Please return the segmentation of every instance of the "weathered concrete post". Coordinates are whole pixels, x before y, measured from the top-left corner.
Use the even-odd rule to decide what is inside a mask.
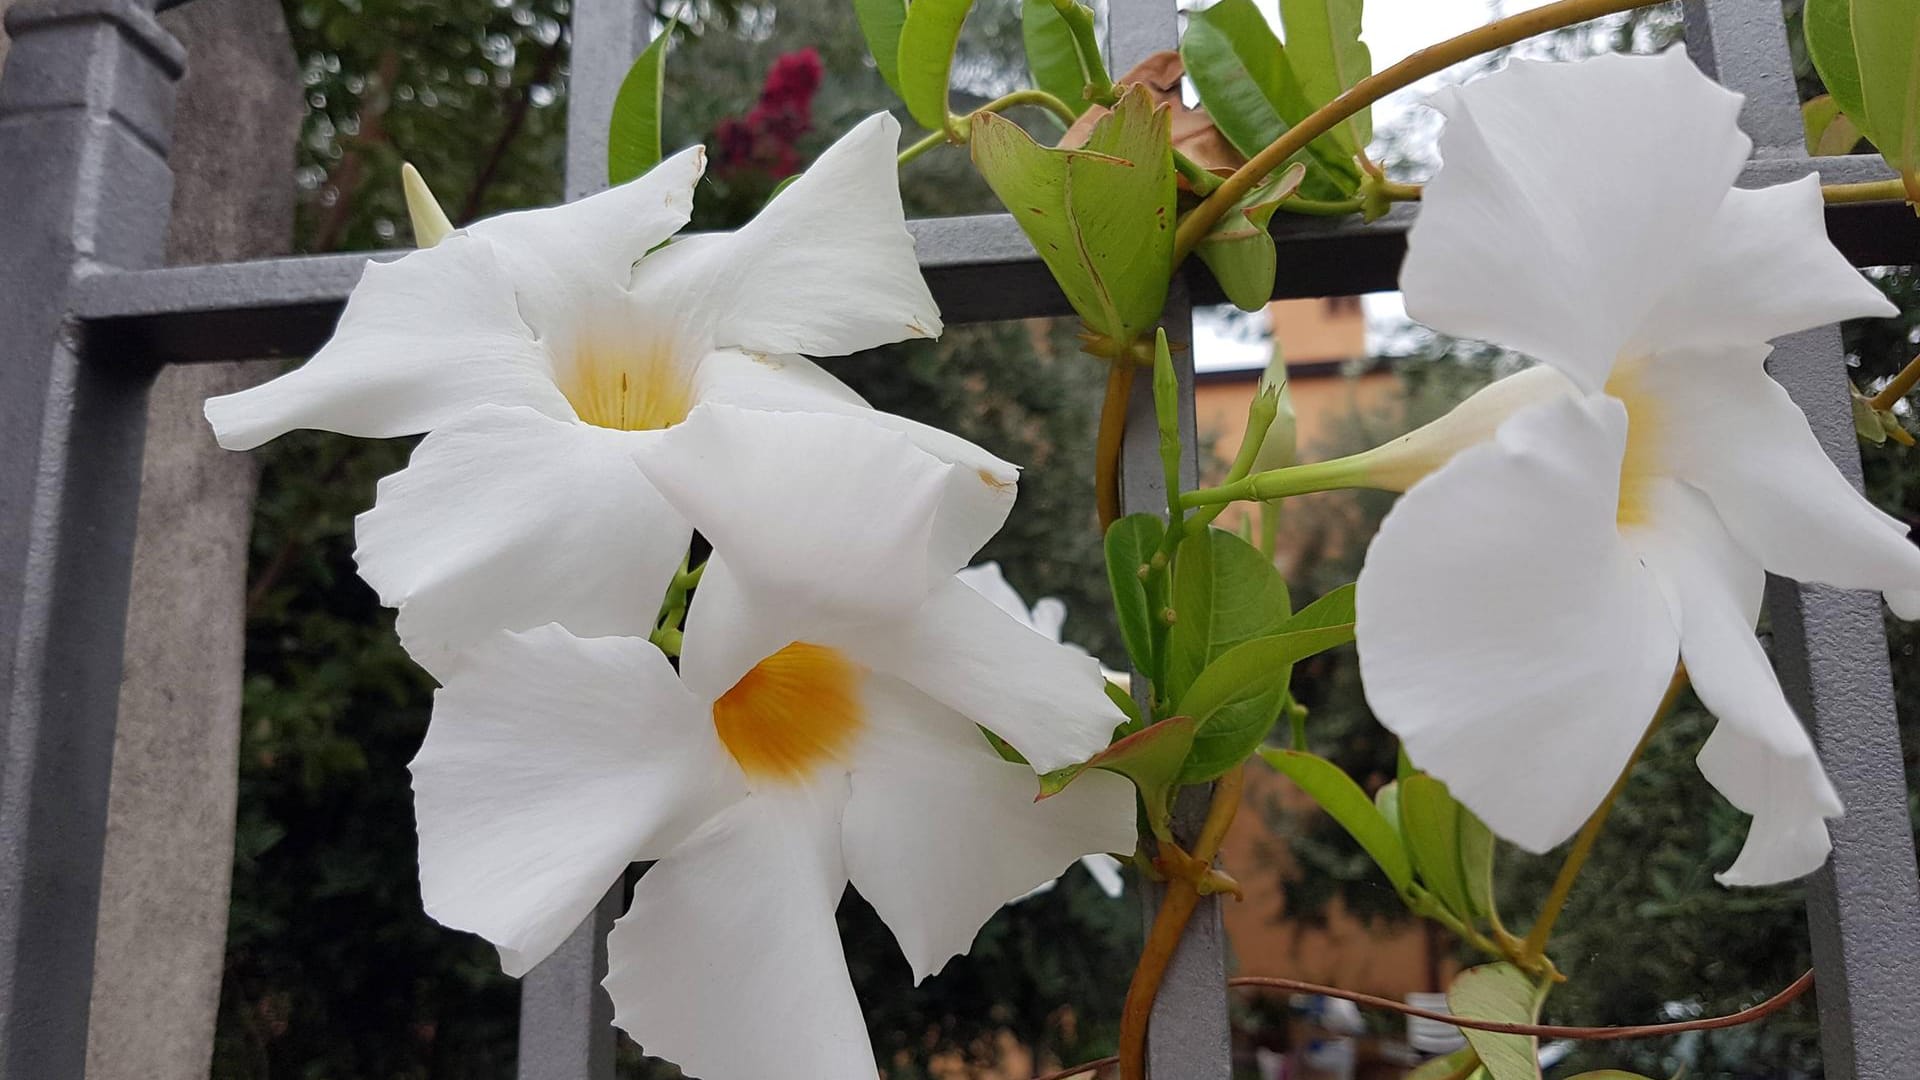
[[[219,449],[201,414],[201,401],[272,376],[273,364],[169,366],[158,375],[150,398],[108,815],[86,1069],[87,1080],[204,1080],[210,1067],[226,939],[235,820],[248,550],[257,461]],[[161,17],[187,48],[187,71],[179,86],[172,154],[175,181],[166,260],[175,265],[224,261],[286,252],[294,224],[293,153],[302,114],[301,83],[283,16],[276,0],[196,0]]]

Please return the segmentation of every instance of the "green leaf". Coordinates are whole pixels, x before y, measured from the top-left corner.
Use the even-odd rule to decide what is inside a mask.
[[[1197,726],[1193,751],[1181,776],[1183,783],[1201,783],[1217,777],[1249,757],[1264,740],[1278,716],[1284,701],[1294,662],[1353,640],[1351,624],[1271,635],[1239,644],[1218,657],[1197,677],[1179,705],[1179,711],[1195,719]]]
[[[1377,809],[1392,828],[1404,847],[1404,839],[1401,828],[1398,780],[1387,783],[1376,790],[1373,800]]]
[[[618,90],[611,114],[608,141],[608,175],[610,184],[618,185],[639,177],[662,159],[661,132],[662,99],[667,48],[675,27],[670,26],[656,37],[635,61]]]
[[[1501,962],[1474,967],[1459,974],[1448,991],[1449,1007],[1455,1015],[1506,1023],[1535,1023],[1544,994],[1523,972],[1509,963]],[[1539,1080],[1541,1074],[1537,1060],[1537,1037],[1461,1029],[1493,1080]]]
[[[1806,0],[1803,18],[1804,34],[1809,54],[1838,111],[1852,118],[1856,125],[1865,128],[1866,114],[1859,64],[1856,57],[1851,19],[1852,0]]]
[[[1280,632],[1291,616],[1288,588],[1283,576],[1265,555],[1243,540],[1215,527],[1184,538],[1177,549],[1171,599],[1176,618],[1167,636],[1164,685],[1168,699],[1179,703],[1202,670],[1231,648],[1246,641]]]
[[[1161,721],[1119,740],[1086,762],[1041,775],[1039,801],[1057,794],[1088,769],[1097,768],[1123,775],[1133,782],[1139,792],[1151,827],[1157,836],[1166,836],[1172,799],[1183,764],[1191,750],[1196,725],[1192,719],[1181,716]]]
[[[1883,445],[1887,438],[1887,432],[1879,413],[1867,398],[1854,388],[1851,397],[1852,413],[1857,435],[1862,439],[1874,445]]]
[[[1021,227],[1090,331],[1112,343],[1112,356],[1154,327],[1163,308],[1171,275],[1176,188],[1172,160],[1169,110],[1156,107],[1147,88],[1133,85],[1094,127],[1083,147],[1071,150],[1040,146],[1015,123],[992,113],[972,119],[971,148],[976,167]],[[914,13],[933,0],[917,0]]]
[[[1092,38],[1090,33],[1083,38],[1076,36],[1068,20],[1051,0],[1022,0],[1022,26],[1026,57],[1036,85],[1060,99],[1078,116],[1089,108],[1088,87],[1103,83],[1110,85],[1101,57],[1096,53],[1090,56],[1083,52],[1080,42]],[[1075,19],[1084,18],[1088,27],[1092,26],[1093,12],[1082,4],[1075,2],[1069,5]]]
[[[1153,645],[1153,606],[1141,573],[1158,549],[1164,536],[1164,524],[1155,514],[1138,513],[1119,519],[1108,528],[1104,541],[1107,573],[1117,620],[1127,652],[1135,670],[1158,682]]]
[[[1495,839],[1489,828],[1463,805],[1458,812],[1458,844],[1461,879],[1473,918],[1485,918],[1495,910],[1493,879]]]
[[[1888,163],[1906,179],[1909,193],[1920,193],[1920,5],[1910,0],[1853,0],[1851,11],[1852,36],[1859,74],[1863,113],[1846,109],[1846,99],[1835,93],[1843,109],[1866,132]]]
[[[1581,1073],[1566,1080],[1653,1080],[1643,1074],[1611,1069],[1604,1069]]]
[[[1445,906],[1456,915],[1469,920],[1473,918],[1473,906],[1462,872],[1459,818],[1463,811],[1441,782],[1424,773],[1416,773],[1399,781],[1399,796],[1403,834],[1421,878]]]
[[[1802,104],[1807,152],[1812,156],[1837,156],[1851,153],[1864,136],[1852,120],[1840,111],[1839,104],[1829,95],[1822,95]]]
[[[1193,80],[1202,103],[1223,135],[1245,155],[1252,157],[1313,111],[1281,44],[1253,0],[1225,0],[1191,15],[1180,49],[1186,72]],[[1314,198],[1335,199],[1350,196],[1359,187],[1360,173],[1349,152],[1329,136],[1322,136],[1288,161],[1306,166],[1301,192]]]
[[[1326,627],[1349,626],[1356,621],[1355,602],[1357,583],[1348,583],[1329,592],[1290,617],[1282,629],[1288,631],[1302,631]]]
[[[1413,867],[1395,828],[1348,774],[1331,762],[1311,754],[1285,749],[1261,748],[1258,752],[1263,759],[1292,780],[1353,837],[1404,895],[1413,882]]]
[[[972,0],[915,0],[907,8],[898,46],[898,91],[913,118],[924,127],[935,131],[944,129],[949,116],[948,97],[952,63],[962,25],[972,5]]]
[[[864,39],[882,77],[897,96],[902,94],[899,72],[899,55],[901,39],[908,12],[907,0],[854,0],[855,12]]]
[[[1431,1059],[1407,1074],[1404,1080],[1446,1080],[1457,1075],[1474,1053],[1470,1045],[1442,1057]]]
[[[1196,252],[1214,276],[1231,303],[1245,311],[1260,311],[1272,298],[1277,265],[1276,248],[1268,229],[1272,217],[1285,199],[1296,192],[1306,175],[1306,164],[1297,161],[1281,173],[1256,186],[1222,216],[1197,245]]]
[[[1287,53],[1300,86],[1312,108],[1318,109],[1372,73],[1370,49],[1361,40],[1362,0],[1280,0],[1280,11],[1286,35]],[[1362,109],[1329,133],[1350,158],[1366,147],[1372,138],[1370,109]]]

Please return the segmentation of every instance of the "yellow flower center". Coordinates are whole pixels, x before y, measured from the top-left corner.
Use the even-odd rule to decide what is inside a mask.
[[[1652,509],[1650,499],[1651,482],[1663,472],[1661,465],[1662,432],[1666,419],[1663,403],[1643,385],[1642,378],[1646,363],[1638,360],[1625,360],[1617,363],[1605,387],[1605,391],[1625,404],[1629,424],[1620,477],[1620,490],[1616,521],[1622,528],[1648,524]]]
[[[624,431],[659,430],[684,421],[694,403],[691,373],[675,362],[669,345],[636,346],[588,337],[582,341],[558,375],[558,386],[584,423]]]
[[[835,649],[797,641],[764,658],[713,704],[712,714],[718,736],[746,775],[753,780],[793,782],[804,780],[822,765],[844,762],[865,722],[858,691],[864,671]]]

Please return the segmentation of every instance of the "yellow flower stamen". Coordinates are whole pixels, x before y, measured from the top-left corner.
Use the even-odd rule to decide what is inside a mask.
[[[844,762],[865,722],[858,689],[864,672],[836,649],[796,641],[762,660],[714,703],[712,713],[717,735],[750,780],[790,782],[805,780],[823,765]]]

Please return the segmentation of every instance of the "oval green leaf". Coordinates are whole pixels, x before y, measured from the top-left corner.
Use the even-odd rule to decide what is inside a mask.
[[[1353,640],[1351,624],[1277,634],[1242,643],[1227,651],[1201,672],[1181,701],[1179,711],[1193,717],[1198,725],[1193,749],[1181,778],[1184,783],[1200,783],[1220,776],[1249,757],[1267,737],[1284,703],[1294,662]]]
[[[1371,74],[1371,52],[1361,39],[1363,0],[1280,0],[1280,11],[1286,35],[1287,54],[1299,84],[1311,108],[1317,109]],[[1349,157],[1366,148],[1372,137],[1370,109],[1362,109],[1329,133]]]
[[[1544,994],[1523,972],[1509,963],[1501,962],[1472,968],[1459,974],[1448,991],[1449,1008],[1454,1014],[1470,1018],[1509,1023],[1535,1023]],[[1461,1029],[1493,1080],[1540,1080],[1541,1074],[1537,1058],[1538,1041],[1536,1037]]]
[[[1858,66],[1863,112],[1848,111],[1845,98],[1835,95],[1845,111],[1861,126],[1890,165],[1906,179],[1910,198],[1920,198],[1920,5],[1910,0],[1853,0],[1850,16],[1855,56]]]
[[[1412,864],[1395,828],[1351,777],[1330,761],[1308,753],[1276,748],[1261,748],[1258,752],[1263,759],[1292,780],[1353,837],[1375,862],[1399,891],[1405,894],[1413,880]]]
[[[1424,773],[1416,773],[1399,781],[1399,798],[1403,837],[1422,880],[1450,911],[1464,920],[1471,921],[1476,915],[1462,871],[1459,819],[1463,811],[1441,782]]]
[[[972,118],[971,149],[976,168],[1021,227],[1091,333],[1119,347],[1137,340],[1157,323],[1171,279],[1175,190],[1168,109],[1156,107],[1148,90],[1135,85],[1095,124],[1083,148],[1067,149],[1040,146],[1014,122],[992,113]]]
[[[641,176],[662,159],[661,128],[665,61],[668,45],[675,28],[671,25],[650,43],[633,64],[618,90],[612,111],[608,139],[608,176],[610,185],[620,185]]]
[[[1808,51],[1817,71],[1840,112],[1849,116],[1864,129],[1866,116],[1859,63],[1856,57],[1851,19],[1853,0],[1806,0],[1803,17],[1804,34]]]
[[[1152,605],[1141,572],[1161,544],[1165,527],[1156,515],[1140,513],[1118,519],[1108,528],[1104,543],[1106,567],[1117,620],[1125,646],[1134,669],[1157,681],[1152,629]]]
[[[1168,634],[1165,673],[1166,694],[1171,700],[1180,701],[1201,671],[1227,650],[1246,641],[1278,633],[1291,617],[1288,586],[1271,560],[1246,541],[1215,527],[1184,538],[1177,549],[1172,595],[1176,619]]]
[[[1110,84],[1102,59],[1097,53],[1090,56],[1082,49],[1082,42],[1091,38],[1093,12],[1076,1],[1067,5],[1072,18],[1085,20],[1090,33],[1077,37],[1065,14],[1050,0],[1023,0],[1022,11],[1023,42],[1029,67],[1037,87],[1060,98],[1077,117],[1090,106],[1088,87],[1101,83]]]
[[[947,106],[952,63],[962,25],[972,5],[970,0],[915,0],[908,6],[898,45],[898,91],[914,120],[930,130],[943,130],[950,114]]]
[[[906,0],[854,0],[856,16],[863,36],[880,74],[889,87],[898,95],[902,94],[899,76],[899,60],[900,42],[908,11]]]

